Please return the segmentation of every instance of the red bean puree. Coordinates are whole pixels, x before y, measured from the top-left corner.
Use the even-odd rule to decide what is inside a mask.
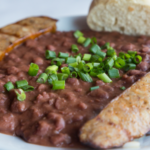
[[[85,48],[77,42],[73,35],[73,32],[57,32],[53,34],[51,33],[44,35],[34,40],[29,40],[16,48],[5,57],[3,61],[0,62],[0,132],[18,136],[28,142],[41,145],[67,147],[83,147],[78,138],[80,127],[87,121],[94,117],[114,98],[124,91],[119,88],[123,86],[127,88],[149,71],[150,65],[150,37],[142,36],[138,37],[122,35],[115,32],[110,33],[104,32],[82,31],[85,37],[96,37],[99,46],[104,45],[107,41],[117,52],[126,52],[129,50],[136,50],[143,59],[141,63],[137,65],[136,70],[131,70],[125,73],[121,69],[120,72],[121,78],[117,79],[113,79],[113,83],[105,83],[97,78],[93,78],[94,81],[91,83],[85,82],[80,79],[74,78],[68,78],[66,81],[66,85],[64,90],[56,90],[55,92],[49,84],[40,84],[36,82],[38,77],[50,64],[50,60],[45,60],[45,51],[48,49],[54,51],[58,54],[58,52],[66,52],[73,56],[74,54],[71,50],[71,44],[78,44],[80,54],[88,53],[89,47]],[[30,85],[35,87],[35,90],[26,93],[27,97],[25,101],[18,101],[12,90],[10,93],[5,90],[4,85],[9,81],[15,84],[16,81],[26,79]],[[37,76],[33,77],[28,75],[29,66],[31,62],[38,64],[40,68]],[[90,92],[90,87],[99,85],[100,88]]]

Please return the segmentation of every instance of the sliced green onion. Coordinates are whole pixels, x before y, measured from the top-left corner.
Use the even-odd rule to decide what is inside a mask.
[[[72,73],[71,71],[70,77],[73,78],[77,78],[78,75],[77,72],[73,71]]]
[[[24,91],[21,89],[17,89],[19,90],[15,90],[15,92],[17,96],[17,100],[22,101],[24,101],[26,99],[26,95]]]
[[[117,59],[117,55],[112,56],[113,59],[116,60]]]
[[[77,53],[79,50],[80,49],[76,46],[78,45],[73,44],[71,48],[72,52]]]
[[[58,76],[58,80],[66,80],[67,79],[69,75],[65,73],[58,73],[57,76]]]
[[[98,86],[94,86],[96,87],[91,87],[90,90],[91,91],[101,88]]]
[[[68,57],[67,59],[66,57],[66,63],[68,64],[76,62],[76,58],[72,57]]]
[[[110,43],[108,42],[104,44],[101,48],[102,49],[108,49],[110,47]]]
[[[76,58],[76,62],[79,63],[81,62],[81,56],[77,56]]]
[[[103,71],[105,70],[95,68],[91,70],[90,75],[93,77],[97,77],[97,75],[98,75],[105,72]]]
[[[56,74],[52,74],[48,76],[48,83],[52,85],[53,81],[58,81],[58,78]]]
[[[31,63],[29,69],[28,74],[31,76],[36,76],[39,70],[39,66],[37,64],[33,63]]]
[[[58,66],[54,65],[47,67],[45,71],[45,73],[50,74],[57,74]]]
[[[107,56],[111,57],[115,55],[116,55],[116,53],[114,49],[110,49],[112,50],[107,50]]]
[[[71,71],[75,71],[75,68],[71,66],[68,66],[69,70]]]
[[[51,59],[56,58],[56,53],[54,51],[46,50],[45,54],[46,58],[47,59]]]
[[[60,81],[55,81],[57,80],[53,81],[52,85],[53,83],[53,88],[51,89],[56,90],[65,89],[65,81],[64,80]]]
[[[80,53],[76,54],[78,55],[74,55],[74,57],[80,56],[82,59],[82,54]]]
[[[90,54],[84,54],[83,59],[85,61],[89,61],[90,60],[92,55]]]
[[[47,79],[48,79],[48,75],[46,73],[42,73],[39,77],[36,82],[41,83],[41,84],[46,83]]]
[[[130,56],[135,57],[135,56],[137,53],[137,51],[130,51],[129,49],[128,53]]]
[[[104,69],[104,65],[105,66],[103,62],[101,62],[99,67],[100,69]]]
[[[79,65],[77,64],[79,63],[76,62],[68,64],[69,66],[76,67]]]
[[[87,82],[93,82],[93,81],[89,74],[88,73],[78,72],[79,77],[84,81]]]
[[[97,44],[94,44],[90,47],[89,51],[94,54],[95,54],[99,51],[101,50],[99,46]]]
[[[119,70],[115,68],[110,69],[108,70],[108,74],[110,78],[119,78],[120,77]]]
[[[98,43],[97,42],[97,41],[96,37],[92,37],[91,39],[91,43],[94,44]]]
[[[125,53],[124,52],[120,52],[119,55],[120,58],[125,59]]]
[[[93,63],[93,67],[95,68],[100,67],[100,63]]]
[[[70,72],[69,67],[62,67],[61,69],[62,73],[70,74]]]
[[[142,61],[142,57],[139,55],[138,55],[134,57],[133,60],[134,63],[138,64]]]
[[[26,80],[19,80],[21,81],[16,81],[17,88],[20,88],[28,85],[28,81]]]
[[[90,45],[91,41],[90,37],[89,39],[88,37],[83,44],[84,47],[88,47]]]
[[[65,59],[57,58],[55,58],[51,60],[51,64],[54,65],[60,66],[64,61],[65,63]]]
[[[93,68],[93,67],[92,63],[88,63],[83,66],[83,70],[86,72],[90,72]]]
[[[83,44],[85,42],[86,38],[81,36],[80,36],[77,41],[79,44]]]
[[[91,62],[99,62],[99,60],[100,56],[96,55],[92,55],[90,61]]]
[[[13,89],[14,89],[14,87],[13,83],[9,81],[10,82],[8,82],[3,86],[5,87],[7,91],[9,91]]]
[[[96,76],[101,80],[106,83],[111,83],[112,81],[108,76],[106,73],[102,73]]]
[[[122,69],[126,64],[125,60],[124,60],[119,57],[115,60],[114,66],[119,69]]]
[[[81,70],[82,70],[84,65],[86,64],[82,62],[81,61],[78,65],[78,69]]]
[[[106,55],[107,54],[101,51],[97,51],[97,53],[96,54],[102,58],[104,59]]]
[[[111,69],[114,65],[114,59],[110,57],[108,57],[105,61],[105,67],[106,71],[107,69]]]
[[[136,68],[136,65],[132,63],[128,64],[124,67],[125,72],[126,71],[133,70]]]
[[[58,55],[58,57],[62,58],[66,58],[70,56],[69,55],[68,53],[59,52]]]
[[[80,38],[78,37],[83,36],[83,33],[78,30],[74,32],[74,37],[76,38]]]
[[[122,90],[125,90],[127,88],[123,86],[119,88]]]
[[[132,63],[132,59],[130,58],[128,59],[126,59],[127,64],[128,63]]]
[[[20,88],[22,89],[26,92],[33,91],[34,89],[34,87],[29,85],[27,85]]]

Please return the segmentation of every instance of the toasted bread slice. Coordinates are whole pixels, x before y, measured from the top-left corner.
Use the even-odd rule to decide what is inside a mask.
[[[148,132],[150,128],[150,73],[148,73],[142,78],[137,82],[134,84],[121,95],[113,100],[112,101],[112,102],[107,105],[98,116],[91,120],[86,123],[81,129],[80,137],[80,141],[86,144],[92,145],[93,147],[100,148],[106,148],[119,147],[126,143],[127,142],[133,140],[134,138],[138,138],[142,136]]]
[[[99,31],[116,31],[129,35],[150,35],[150,29],[149,31],[150,25],[150,1],[148,0],[93,0],[92,4],[91,5],[87,19],[87,22],[89,26],[92,30]]]
[[[0,60],[4,57],[5,53],[7,53],[13,49],[15,47],[22,43],[28,39],[33,39],[39,36],[48,32],[55,32],[56,30],[56,22],[57,20],[47,17],[43,17],[45,16],[41,17],[31,17],[6,26],[2,28],[0,28]]]

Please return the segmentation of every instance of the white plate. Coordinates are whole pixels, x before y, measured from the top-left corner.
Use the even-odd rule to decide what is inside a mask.
[[[41,146],[36,145],[27,143],[20,139],[20,138],[7,135],[3,134],[0,134],[0,150],[66,150],[66,148],[57,148]],[[74,17],[68,17],[58,18],[59,20],[57,24],[57,30],[62,31],[66,31],[75,30],[80,29],[78,30],[85,29],[89,29],[86,23],[86,17],[84,16],[78,16]],[[140,143],[140,148],[135,148],[132,150],[150,150],[150,136],[148,137],[144,137],[138,140]],[[124,148],[120,148],[116,150],[124,150]],[[130,148],[126,149],[128,150],[132,149]],[[90,148],[88,149],[90,150]],[[115,150],[114,148],[113,150]]]

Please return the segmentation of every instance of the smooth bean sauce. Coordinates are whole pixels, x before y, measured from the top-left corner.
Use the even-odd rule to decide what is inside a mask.
[[[74,54],[71,50],[71,44],[77,44],[80,53],[84,54],[89,52],[89,47],[85,48],[80,44],[79,45],[73,35],[73,32],[57,32],[53,34],[46,34],[34,40],[29,40],[16,48],[5,57],[3,61],[0,62],[0,132],[18,136],[28,142],[41,145],[65,147],[83,147],[78,138],[80,127],[87,121],[94,117],[114,98],[122,93],[123,91],[120,87],[124,86],[124,87],[128,88],[146,73],[149,71],[150,65],[150,37],[142,36],[138,37],[122,35],[113,31],[112,33],[103,32],[83,31],[85,37],[96,37],[98,45],[101,46],[108,42],[109,42],[111,47],[115,49],[117,53],[121,52],[126,52],[129,50],[134,50],[139,52],[137,53],[143,57],[142,62],[136,66],[136,70],[131,70],[127,72],[120,70],[120,74],[121,78],[117,79],[113,79],[113,83],[105,83],[97,78],[94,78],[92,83],[85,82],[78,78],[67,78],[64,90],[52,90],[52,86],[47,83],[43,84],[37,83],[36,81],[39,75],[44,72],[47,67],[51,65],[51,61],[45,59],[45,51],[48,50],[55,51],[57,55],[60,52],[66,52],[73,56]],[[34,91],[26,92],[26,99],[23,101],[18,101],[13,91],[7,92],[3,85],[10,81],[15,84],[15,82],[19,80],[27,80],[31,86],[35,87]],[[40,68],[37,76],[32,77],[28,75],[29,66],[31,62],[36,63]],[[89,88],[94,86],[100,86],[100,88],[92,91]],[[63,63],[62,67],[66,65]],[[105,48],[103,51],[106,52]]]

